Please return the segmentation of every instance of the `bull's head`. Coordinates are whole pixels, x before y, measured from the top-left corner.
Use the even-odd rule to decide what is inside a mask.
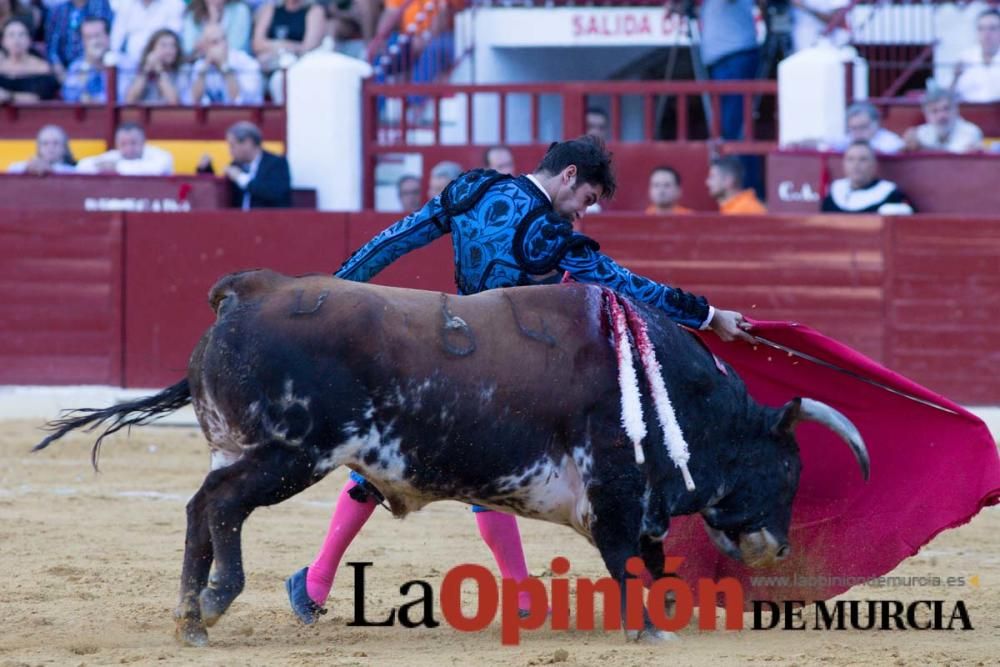
[[[868,480],[870,465],[868,453],[858,430],[843,414],[816,400],[796,398],[780,409],[769,414],[764,429],[747,451],[759,453],[759,460],[741,461],[735,484],[714,504],[703,512],[707,532],[714,543],[723,553],[752,567],[766,567],[786,558],[790,553],[788,538],[793,500],[798,487],[801,468],[798,446],[794,436],[795,425],[801,421],[812,421],[825,425],[844,440],[851,449],[861,469],[864,479]]]

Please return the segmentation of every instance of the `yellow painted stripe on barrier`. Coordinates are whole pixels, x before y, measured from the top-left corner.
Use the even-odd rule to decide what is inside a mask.
[[[226,141],[159,140],[150,140],[150,144],[168,151],[174,156],[175,174],[193,174],[202,155],[207,154],[211,156],[216,173],[219,174],[231,162]],[[6,171],[11,164],[32,158],[35,154],[35,140],[0,140],[0,172]],[[107,150],[104,140],[84,139],[77,139],[70,142],[71,151],[77,159],[99,154]],[[285,150],[283,142],[265,141],[264,146],[268,151],[280,154]]]

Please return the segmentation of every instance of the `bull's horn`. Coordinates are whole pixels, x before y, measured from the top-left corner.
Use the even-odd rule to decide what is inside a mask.
[[[861,469],[865,480],[869,480],[870,468],[870,458],[860,432],[847,417],[835,409],[821,402],[812,399],[805,398],[801,399],[801,408],[799,412],[799,420],[816,422],[825,425],[845,441],[851,449]]]
[[[738,546],[726,535],[724,531],[716,529],[710,526],[707,521],[702,520],[704,527],[709,537],[715,546],[724,554],[737,561],[742,561],[742,555]]]

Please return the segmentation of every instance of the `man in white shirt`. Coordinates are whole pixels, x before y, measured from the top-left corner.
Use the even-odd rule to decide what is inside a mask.
[[[963,52],[960,57],[956,73],[955,92],[962,101],[976,103],[987,103],[1000,101],[1000,10],[990,9],[978,14],[976,25],[979,44]]]
[[[926,150],[931,151],[944,151],[954,153],[966,153],[981,150],[983,143],[983,133],[977,126],[963,119],[959,115],[957,100],[951,92],[940,88],[932,88],[926,93],[923,103],[923,110],[927,123],[907,130],[904,136],[907,150],[914,151]]]
[[[209,24],[203,29],[202,40],[205,56],[195,63],[192,70],[193,78],[190,95],[193,104],[261,104],[263,100],[261,71],[258,62],[251,56],[243,51],[230,49],[224,30],[220,24]]]
[[[145,175],[164,176],[173,174],[173,159],[169,152],[146,144],[144,131],[138,124],[128,122],[120,124],[115,133],[115,149],[96,156],[81,159],[77,165],[77,172],[86,174],[115,173],[122,175]]]
[[[142,52],[153,33],[162,28],[168,28],[179,34],[182,26],[182,19],[185,8],[184,0],[123,0],[116,9],[111,34],[111,51],[116,52],[125,52],[134,63],[141,63]]]
[[[901,137],[888,129],[881,127],[879,113],[875,106],[865,100],[851,104],[846,111],[846,136],[830,143],[833,150],[843,151],[851,144],[857,141],[867,142],[877,153],[894,154],[903,150],[905,143]]]

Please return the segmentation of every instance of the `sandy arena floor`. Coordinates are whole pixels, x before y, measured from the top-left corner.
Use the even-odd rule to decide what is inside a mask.
[[[965,527],[944,533],[893,574],[979,577],[978,586],[936,588],[854,589],[847,598],[964,599],[975,628],[973,632],[859,631],[681,632],[681,641],[658,646],[626,644],[621,633],[555,632],[545,629],[526,634],[519,648],[501,647],[498,623],[481,633],[465,634],[444,625],[435,629],[346,627],[353,613],[352,572],[344,569],[331,597],[330,612],[314,627],[299,626],[288,609],[282,579],[309,561],[327,526],[329,512],[345,474],[340,471],[311,490],[276,507],[256,511],[244,530],[244,553],[248,579],[245,591],[211,633],[208,649],[182,648],[173,638],[172,610],[176,600],[183,545],[184,505],[201,482],[208,465],[205,443],[196,429],[153,427],[135,430],[130,440],[119,436],[105,443],[100,475],[90,471],[88,436],[75,436],[33,456],[28,450],[38,438],[37,422],[0,422],[0,666],[145,664],[382,666],[387,665],[545,665],[559,662],[607,667],[669,664],[718,665],[755,663],[900,665],[919,664],[995,664],[1000,647],[1000,509],[986,510]],[[493,565],[468,509],[456,503],[439,503],[401,522],[380,510],[347,556],[347,560],[370,560],[368,606],[373,619],[401,603],[398,587],[409,579],[427,579],[437,587],[445,570],[464,561]],[[575,576],[605,577],[597,552],[570,530],[525,520],[521,527],[532,572],[540,575],[554,554],[569,557]]]

